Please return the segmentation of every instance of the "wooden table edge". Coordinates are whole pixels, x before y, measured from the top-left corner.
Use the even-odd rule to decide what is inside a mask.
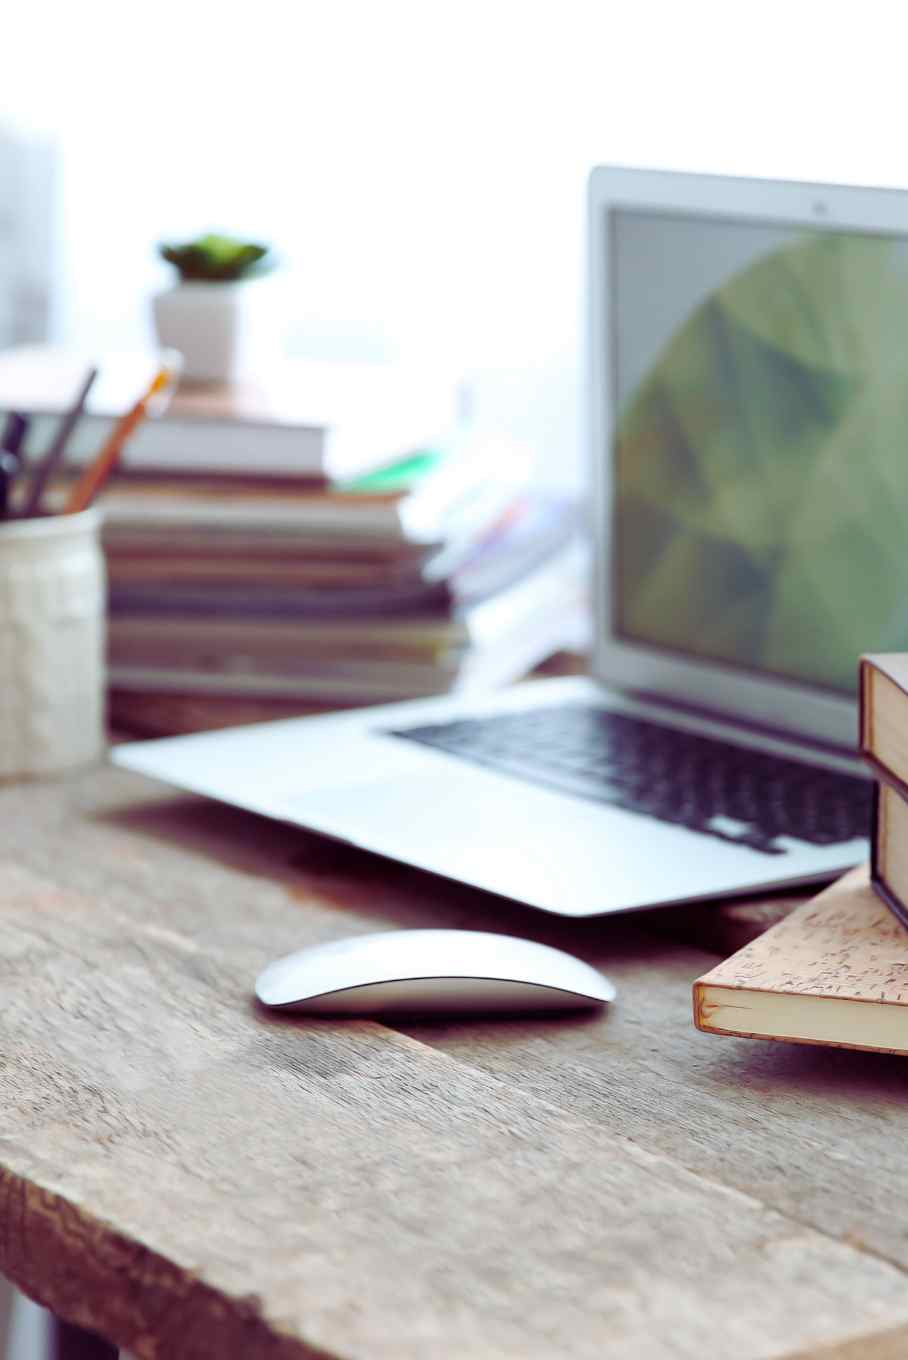
[[[0,1271],[23,1293],[52,1312],[59,1319],[141,1354],[145,1338],[154,1338],[161,1313],[166,1309],[183,1310],[195,1318],[194,1330],[204,1317],[206,1336],[211,1338],[212,1354],[253,1354],[262,1360],[339,1360],[337,1353],[316,1348],[293,1336],[283,1335],[263,1316],[256,1296],[228,1296],[134,1239],[130,1239],[94,1215],[55,1192],[36,1186],[0,1165],[0,1219],[13,1216],[30,1227],[15,1240],[28,1246],[15,1257],[9,1250],[12,1234],[0,1234]],[[142,1288],[111,1290],[110,1282],[113,1275],[142,1283]]]

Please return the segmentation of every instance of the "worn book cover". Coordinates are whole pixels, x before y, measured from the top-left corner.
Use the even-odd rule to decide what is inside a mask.
[[[873,890],[866,867],[851,872],[695,982],[693,990],[694,1021],[700,1030],[716,1034],[781,1040],[908,1054],[908,932]]]

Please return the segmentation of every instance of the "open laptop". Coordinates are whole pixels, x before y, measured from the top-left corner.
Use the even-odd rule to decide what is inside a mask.
[[[552,912],[581,917],[831,878],[865,856],[871,787],[855,759],[857,659],[862,650],[898,650],[908,645],[908,471],[904,453],[908,416],[908,193],[598,167],[589,186],[589,418],[596,603],[595,678],[537,681],[480,699],[435,699],[119,747],[114,761],[185,788],[308,828]]]

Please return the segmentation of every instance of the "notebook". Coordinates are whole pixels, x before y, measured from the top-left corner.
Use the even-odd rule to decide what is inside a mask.
[[[711,1033],[908,1054],[908,933],[873,891],[866,866],[847,875],[693,983],[693,1006],[696,1028]]]

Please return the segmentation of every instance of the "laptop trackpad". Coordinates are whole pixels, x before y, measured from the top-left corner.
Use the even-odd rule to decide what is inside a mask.
[[[641,877],[647,878],[646,866],[690,849],[690,835],[675,828],[595,803],[566,797],[490,772],[452,770],[410,774],[317,790],[282,799],[274,814],[365,848],[468,883],[552,909],[571,911],[571,897],[640,900]],[[664,867],[660,872],[664,892]]]

